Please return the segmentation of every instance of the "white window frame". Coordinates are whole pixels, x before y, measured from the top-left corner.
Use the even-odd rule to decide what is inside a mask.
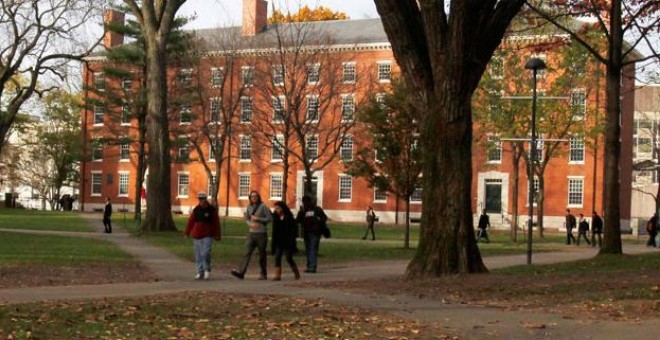
[[[94,162],[100,162],[103,160],[104,156],[104,147],[103,143],[99,140],[98,139],[94,139],[92,140],[91,151],[91,160]],[[99,158],[95,158],[95,150],[99,150],[100,156]]]
[[[181,104],[179,112],[179,125],[189,125],[191,124],[193,120],[192,113],[192,105],[190,102],[186,102]],[[184,121],[184,115],[187,114],[188,120],[189,121]]]
[[[190,193],[190,173],[187,171],[179,171],[181,172],[177,172],[177,198],[188,198]],[[186,191],[183,195],[182,192],[182,188],[183,190],[182,181],[182,176],[186,176],[187,177],[187,181],[185,189]]]
[[[379,190],[378,188],[374,187],[373,188],[373,202],[376,203],[387,203],[388,193],[386,190]],[[385,197],[384,199],[378,198],[378,194],[379,192],[383,193]]]
[[[130,181],[130,172],[128,171],[118,171],[118,197],[128,197],[130,189],[129,185]],[[122,193],[122,188],[125,188],[125,193]],[[125,179],[125,183],[121,183],[123,178]]]
[[[251,190],[250,188],[251,184],[251,173],[249,172],[239,172],[238,175],[237,190],[238,200],[248,200],[249,198],[249,194]],[[241,180],[247,178],[247,188],[242,188],[242,184],[243,185]],[[245,195],[240,195],[242,194],[241,190],[244,190]]]
[[[421,186],[421,185],[416,188],[410,198],[410,203],[413,204],[421,204],[423,199],[423,189]]]
[[[242,96],[240,99],[241,110],[240,117],[240,122],[244,124],[248,124],[252,122],[252,118],[254,110],[253,102],[253,98],[249,96]],[[249,119],[244,119],[246,116],[247,111],[248,113],[249,111]]]
[[[381,83],[390,83],[392,78],[392,61],[388,60],[384,61],[378,61],[377,64],[377,78],[380,84]],[[389,67],[389,71],[387,75],[387,77],[381,77],[385,74],[383,73],[385,72],[381,73],[381,66],[383,67],[387,66]]]
[[[347,161],[352,161],[353,159],[354,142],[353,137],[352,135],[346,135],[342,141],[341,145],[340,146],[340,151],[339,155],[340,161],[346,162]],[[350,157],[346,158],[344,154],[344,153],[348,147],[349,146],[345,146],[345,143],[350,143]]]
[[[280,65],[273,65],[272,68],[272,81],[274,86],[283,86],[285,81],[285,69],[284,65],[278,64]]]
[[[494,134],[490,134],[487,136],[488,142],[487,151],[486,149],[487,163],[490,164],[501,164],[503,155],[502,144],[501,140],[499,136]],[[498,159],[491,159],[491,152],[498,154]]]
[[[180,136],[177,141],[177,161],[190,161],[190,152],[191,154],[190,139],[186,136]],[[185,159],[182,157],[181,153],[182,149],[187,151]],[[185,140],[186,141],[185,145],[183,142],[181,142]]]
[[[346,174],[340,173],[338,177],[338,201],[341,202],[350,202],[352,201],[353,177],[351,176]],[[342,190],[344,190],[347,188],[342,188],[342,181],[346,181],[347,179],[349,184],[348,190],[349,188],[348,198],[344,197],[342,197]]]
[[[318,95],[308,95],[306,98],[306,105],[305,118],[307,122],[317,122],[319,121],[320,109],[320,100]],[[310,119],[310,102],[312,101],[315,100],[316,102],[315,119]]]
[[[571,90],[571,110],[575,110],[572,117],[573,120],[583,120],[586,118],[587,98],[587,94],[585,89],[581,88],[576,88]],[[580,102],[576,102],[578,94],[580,97],[581,95]]]
[[[271,141],[271,162],[275,163],[276,162],[283,162],[284,140],[284,136],[281,134],[277,134],[273,139],[273,141]],[[279,158],[276,157],[276,152],[279,152]],[[280,143],[276,143],[276,142],[276,141]]]
[[[98,171],[94,170],[91,173],[90,184],[91,182],[90,189],[90,196],[93,197],[99,197],[102,195],[103,181],[103,175],[102,171]],[[99,181],[98,182],[98,188],[99,188],[98,192],[95,192],[95,176],[98,176]]]
[[[570,208],[582,208],[584,204],[584,176],[568,176],[567,179],[567,207]],[[571,193],[572,195],[571,186],[571,182],[574,181],[581,183],[580,198],[580,202],[579,204],[575,203],[571,203]]]
[[[178,73],[178,84],[183,88],[188,88],[192,86],[193,78],[193,69],[187,68],[183,69],[180,69]]]
[[[93,109],[93,126],[103,126],[104,124],[105,115],[106,111],[106,106],[104,105],[95,105]],[[97,121],[99,117],[100,117],[100,122],[97,122]]]
[[[280,124],[284,123],[284,118],[286,114],[286,97],[284,96],[272,96],[271,99],[272,99],[273,123],[276,124]],[[278,120],[278,111],[280,112],[280,116]]]
[[[355,120],[356,108],[356,104],[355,106],[356,99],[354,94],[343,94],[341,97],[342,102],[341,103],[341,118],[342,122],[350,122]],[[347,119],[346,114],[347,110],[348,112],[349,106],[352,111],[352,113],[350,119]],[[346,100],[350,99],[351,101],[350,103]]]
[[[216,138],[211,138],[210,141],[208,148],[209,152],[208,161],[211,162],[216,162],[215,154],[213,152],[212,147],[215,143],[217,148],[218,139]]]
[[[224,80],[224,68],[222,67],[212,67],[210,73],[210,77],[211,77],[210,81],[212,89],[213,88],[217,88],[221,87]]]
[[[307,159],[312,159],[315,163],[318,159],[318,152],[319,140],[319,136],[314,134],[315,135],[309,135],[305,137],[305,151],[307,154]],[[309,153],[310,149],[309,144],[310,139],[314,138],[315,140],[314,157],[311,157]]]
[[[316,85],[320,83],[321,77],[321,64],[319,63],[312,63],[307,65],[307,84],[310,85]]]
[[[272,172],[271,174],[270,172],[269,190],[270,200],[273,201],[277,201],[282,200],[283,192],[283,173],[279,172]],[[274,185],[276,184],[274,180],[274,179],[279,178],[279,196],[273,194],[277,192],[278,188]]]
[[[213,185],[216,180],[217,180],[217,176],[212,174],[210,178],[208,176],[207,179],[207,192],[209,197],[211,197],[213,193],[212,183]]]
[[[133,83],[133,79],[128,77],[124,77],[123,79],[122,77],[121,83],[122,89],[126,92],[131,92],[132,90]]]
[[[240,136],[239,134],[239,162],[246,163],[251,162],[252,160],[252,139],[250,135],[241,134]],[[249,156],[249,158],[244,158],[244,141],[247,141],[247,148]]]
[[[219,124],[222,120],[222,111],[221,98],[219,97],[213,97],[209,99],[209,123],[214,124]]]
[[[120,120],[120,125],[123,126],[130,126],[131,124],[131,113],[132,115],[131,108],[131,103],[130,103],[126,101],[122,104],[122,110]]]
[[[254,67],[250,66],[242,66],[241,69],[241,85],[244,87],[252,87],[254,84]]]
[[[342,65],[342,83],[345,84],[352,84],[356,83],[357,75],[357,71],[356,62],[343,62]],[[352,68],[352,74],[352,79],[347,80],[347,74],[350,74],[351,72],[347,72],[347,68]]]
[[[585,144],[584,137],[580,136],[571,136],[569,139],[569,164],[585,164]],[[578,152],[581,151],[581,159],[573,159],[573,152],[574,150]]]
[[[104,92],[106,89],[106,81],[104,72],[95,72],[93,76],[94,86],[94,87],[97,91]]]
[[[122,141],[119,145],[119,162],[129,162],[130,160],[130,142],[126,141]],[[124,151],[126,151],[127,158],[122,157],[124,156]]]

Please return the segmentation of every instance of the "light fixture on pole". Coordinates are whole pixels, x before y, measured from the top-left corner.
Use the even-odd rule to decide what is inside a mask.
[[[532,70],[533,74],[533,90],[532,103],[531,128],[531,136],[529,162],[528,176],[529,180],[528,189],[529,200],[528,204],[529,214],[527,242],[527,264],[532,265],[532,247],[533,225],[533,210],[535,194],[534,179],[536,155],[536,119],[537,97],[537,79],[538,71],[546,69],[546,65],[542,59],[536,58],[531,58],[525,63],[524,68]]]

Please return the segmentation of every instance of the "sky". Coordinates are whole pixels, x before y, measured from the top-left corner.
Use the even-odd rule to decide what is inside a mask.
[[[188,0],[179,11],[183,15],[195,15],[197,18],[186,27],[195,29],[217,27],[220,26],[235,26],[241,24],[242,12],[242,0]],[[290,9],[291,13],[297,11],[301,4],[312,7],[322,6],[348,14],[351,19],[376,18],[378,14],[373,0],[271,0],[269,3],[269,16],[272,4],[271,1],[275,1],[275,7],[279,9]]]

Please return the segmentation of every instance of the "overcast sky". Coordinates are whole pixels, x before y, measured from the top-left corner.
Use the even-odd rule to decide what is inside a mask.
[[[195,15],[196,19],[187,26],[190,28],[208,28],[222,26],[240,25],[242,16],[242,6],[243,0],[188,0],[181,9],[179,13],[183,15]],[[347,13],[351,19],[374,18],[378,16],[373,0],[271,0],[269,3],[269,16],[272,4],[271,1],[275,1],[275,7],[279,9],[289,9],[293,12],[297,11],[301,4],[316,7],[320,5],[335,10]]]

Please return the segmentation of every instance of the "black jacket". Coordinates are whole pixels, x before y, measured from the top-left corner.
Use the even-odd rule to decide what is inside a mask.
[[[103,217],[104,219],[108,219],[111,217],[112,213],[112,204],[110,203],[108,203],[105,205]]]
[[[603,229],[603,221],[601,217],[597,215],[592,218],[592,233],[602,233]]]
[[[273,215],[272,224],[273,222],[273,233],[271,245],[273,253],[276,248],[285,249],[296,249],[296,239],[298,236],[298,228],[292,214],[289,212],[284,215],[284,219],[280,219],[278,215]]]

